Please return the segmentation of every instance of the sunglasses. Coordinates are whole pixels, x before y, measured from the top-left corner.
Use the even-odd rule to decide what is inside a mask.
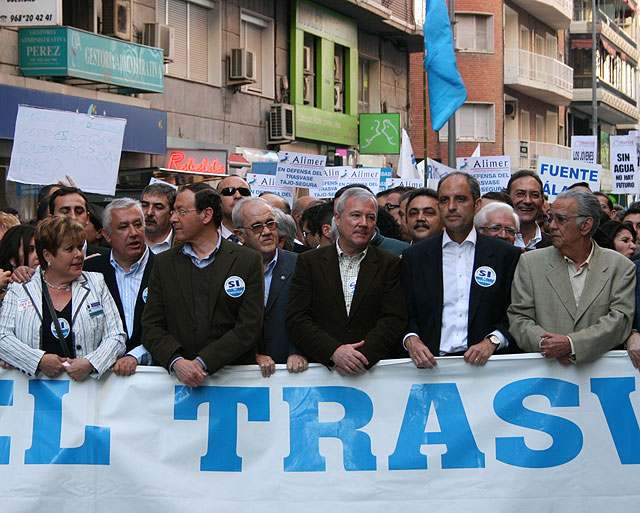
[[[251,192],[249,188],[243,187],[226,187],[222,189],[221,188],[220,193],[224,196],[233,196],[236,192],[236,191],[240,193],[241,196],[247,197],[251,195]]]

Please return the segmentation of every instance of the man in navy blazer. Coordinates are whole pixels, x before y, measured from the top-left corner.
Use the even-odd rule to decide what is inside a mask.
[[[145,243],[144,216],[140,202],[129,198],[120,198],[112,201],[103,211],[103,224],[106,239],[113,245],[110,254],[98,256],[85,260],[84,270],[101,273],[118,309],[127,337],[125,355],[119,358],[114,366],[116,374],[129,375],[134,372],[138,364],[151,365],[153,359],[141,343],[142,327],[141,320],[148,293],[148,283],[152,268],[154,256]]]
[[[262,254],[265,281],[264,318],[262,334],[257,344],[256,360],[264,377],[268,377],[275,372],[275,364],[287,364],[288,372],[300,372],[308,369],[308,361],[295,347],[290,337],[285,323],[291,278],[295,269],[297,254],[278,248],[278,240],[276,215],[272,207],[262,198],[247,198],[237,203],[232,212],[232,220],[235,227],[234,232],[244,246],[254,249]]]
[[[480,188],[476,178],[466,173],[455,171],[441,180],[438,187],[438,207],[442,223],[445,228],[443,234],[426,239],[404,251],[402,260],[403,276],[409,319],[409,325],[403,343],[417,367],[430,368],[436,366],[435,356],[463,355],[468,364],[483,365],[495,351],[507,351],[516,347],[509,334],[506,313],[510,300],[511,283],[521,250],[503,241],[477,233],[473,226],[473,218],[480,205]]]

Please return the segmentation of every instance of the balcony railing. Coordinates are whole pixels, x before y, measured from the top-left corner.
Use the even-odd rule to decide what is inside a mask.
[[[535,170],[537,166],[537,158],[540,156],[571,160],[571,148],[557,144],[534,141],[505,140],[505,154],[510,155],[511,159],[512,171],[516,171],[516,165],[520,169],[528,169]]]
[[[625,26],[621,26],[614,20],[601,10],[597,10],[598,18],[597,22],[604,23],[631,45],[638,47],[634,37],[636,32],[634,23],[630,23]],[[590,23],[592,20],[592,11],[591,7],[585,7],[581,6],[573,8],[573,20]]]
[[[515,78],[539,82],[540,88],[545,89],[550,86],[554,86],[568,93],[572,93],[573,89],[573,69],[569,66],[557,60],[547,56],[515,48],[505,48],[505,78]]]

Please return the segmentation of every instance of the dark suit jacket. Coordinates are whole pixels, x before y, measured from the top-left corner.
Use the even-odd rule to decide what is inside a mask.
[[[264,278],[261,254],[251,249],[223,240],[214,261],[210,266],[213,277],[209,285],[209,341],[200,347],[196,341],[196,320],[193,310],[192,269],[193,265],[189,257],[182,253],[182,244],[155,256],[154,264],[149,283],[149,293],[142,319],[143,334],[142,339],[144,346],[161,365],[167,368],[175,358],[181,356],[188,359],[199,357],[204,361],[210,374],[230,363],[254,363],[256,343],[261,333],[264,308]],[[225,292],[224,284],[227,279],[234,276],[241,278],[245,284],[244,294],[233,298]]]
[[[299,254],[291,286],[287,319],[287,327],[296,346],[310,359],[332,367],[331,356],[340,345],[354,343],[365,340],[365,345],[358,349],[367,359],[370,367],[382,359],[393,355],[395,346],[403,335],[407,320],[401,281],[399,257],[370,245],[366,257],[362,260],[349,316],[347,316],[339,268],[336,244]]]
[[[278,258],[277,263],[273,271],[273,275],[269,290],[267,303],[265,308],[262,338],[258,343],[258,353],[269,355],[277,363],[286,363],[288,358],[292,354],[299,354],[292,341],[286,326],[286,319],[291,281],[295,268],[298,255],[292,252],[278,249]]]
[[[551,236],[546,233],[543,231],[542,233],[541,231],[542,237],[542,238],[535,246],[536,249],[539,249],[548,247],[552,246],[552,241]]]
[[[94,245],[92,244],[87,244],[86,255],[86,256],[90,256],[95,254],[104,255],[109,255],[111,250],[108,248],[103,247]]]
[[[415,332],[434,355],[438,356],[440,352],[440,340],[442,323],[443,295],[442,234],[420,242],[404,251],[402,261],[403,280],[406,297],[409,320],[408,333]],[[473,274],[479,267],[486,266],[490,267],[496,272],[496,282],[488,287],[481,287],[472,276],[469,300],[468,345],[479,343],[494,330],[499,330],[509,341],[510,351],[518,350],[509,333],[506,312],[510,302],[512,280],[521,250],[501,240],[478,233],[473,268]]]
[[[118,288],[116,279],[115,270],[110,262],[110,254],[97,256],[85,261],[83,270],[88,271],[98,272],[102,274],[106,284],[115,302],[122,321],[126,333],[126,324],[122,302]],[[142,314],[144,309],[145,303],[143,298],[145,289],[147,289],[150,275],[153,265],[154,257],[153,253],[149,249],[149,254],[138,293],[135,306],[134,315],[134,324],[132,336],[126,342],[126,350],[129,351],[142,343]]]

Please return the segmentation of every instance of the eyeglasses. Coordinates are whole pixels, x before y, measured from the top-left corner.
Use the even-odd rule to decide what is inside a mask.
[[[229,186],[231,187],[226,187],[220,190],[221,195],[226,196],[233,196],[236,192],[236,191],[240,193],[241,196],[247,197],[251,195],[251,192],[249,188],[243,187],[233,187]]]
[[[568,222],[569,219],[574,218],[585,217],[578,215],[569,216],[564,214],[549,212],[547,220],[547,224],[551,224],[554,220],[559,225],[563,225]]]
[[[188,212],[197,211],[197,209],[181,209],[177,210],[172,210],[170,211],[170,215],[174,215],[175,214],[179,216],[180,217],[184,217]]]
[[[513,227],[505,226],[499,224],[495,224],[487,226],[481,228],[493,234],[499,233],[504,230],[504,232],[508,235],[515,237],[517,232]]]
[[[278,226],[278,222],[274,220],[270,220],[265,223],[255,223],[249,227],[242,227],[250,230],[255,234],[259,234],[263,231],[265,227],[271,231],[276,230]]]
[[[398,204],[385,203],[384,208],[387,212],[389,212],[396,209],[400,207],[400,205]]]

